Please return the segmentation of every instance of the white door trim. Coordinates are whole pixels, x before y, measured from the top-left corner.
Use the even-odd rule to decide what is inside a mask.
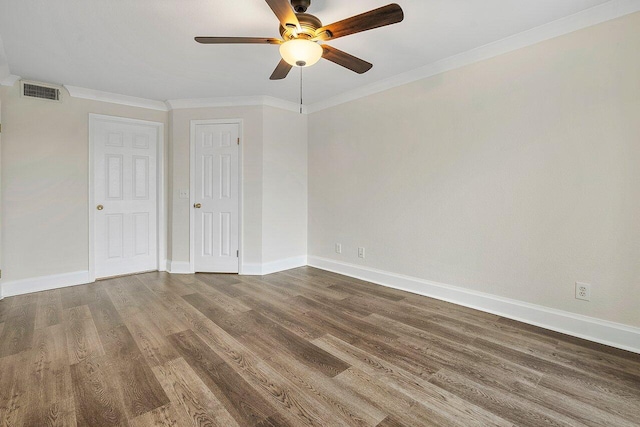
[[[89,279],[90,283],[95,281],[95,262],[94,233],[95,229],[94,218],[95,201],[94,198],[94,148],[92,142],[94,134],[94,125],[95,121],[102,120],[117,121],[122,123],[150,125],[158,128],[157,169],[157,247],[158,251],[157,258],[159,271],[166,271],[166,231],[165,206],[165,178],[164,155],[164,124],[160,122],[149,121],[122,117],[89,113],[88,151],[88,218],[89,234],[88,238],[89,258],[88,263]]]
[[[238,154],[239,212],[238,242],[239,246],[238,267],[238,274],[243,274],[243,173],[243,147],[244,143],[243,134],[243,119],[206,119],[204,120],[190,120],[190,168],[189,208],[190,214],[189,219],[190,241],[190,252],[189,254],[190,272],[195,274],[195,213],[192,207],[195,202],[195,147],[196,141],[195,130],[197,125],[234,124],[238,124],[238,134],[241,142],[239,146]]]

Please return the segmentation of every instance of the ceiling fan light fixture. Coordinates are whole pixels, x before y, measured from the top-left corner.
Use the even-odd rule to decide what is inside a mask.
[[[305,39],[295,39],[287,41],[280,46],[280,53],[283,59],[290,65],[298,67],[308,67],[313,65],[319,61],[323,54],[323,49],[318,43]]]

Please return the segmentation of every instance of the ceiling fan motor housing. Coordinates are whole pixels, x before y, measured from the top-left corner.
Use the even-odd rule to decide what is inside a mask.
[[[298,31],[294,28],[290,28],[280,27],[280,34],[284,40],[288,40],[294,38],[304,37],[305,38],[314,38],[316,35],[316,30],[322,26],[322,21],[310,14],[306,13],[296,13],[300,27],[302,31]]]
[[[305,13],[309,6],[310,6],[311,0],[291,0],[291,4],[296,13]]]
[[[313,15],[305,13],[296,13],[301,29],[301,31],[294,34],[295,28],[285,28],[280,25],[280,33],[282,37],[286,40],[302,36],[306,38],[313,38],[317,35],[315,33],[317,29],[322,27],[322,22],[318,18]]]

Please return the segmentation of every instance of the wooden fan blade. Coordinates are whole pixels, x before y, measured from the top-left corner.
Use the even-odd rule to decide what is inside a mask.
[[[323,40],[334,39],[364,31],[401,22],[404,18],[404,14],[402,8],[397,4],[390,4],[380,8],[372,10],[320,28],[316,30],[316,38]]]
[[[277,80],[284,79],[288,74],[292,68],[292,66],[283,59],[282,58],[274,71],[270,77],[270,80]]]
[[[347,53],[327,45],[322,45],[323,51],[323,58],[328,60],[353,71],[359,74],[362,74],[370,70],[373,66],[373,64],[358,58]]]
[[[288,0],[265,0],[279,20],[282,27],[287,28],[296,28],[299,32],[301,29],[298,19]]]
[[[195,41],[199,43],[206,44],[281,44],[282,40],[274,38],[245,37],[195,37]]]

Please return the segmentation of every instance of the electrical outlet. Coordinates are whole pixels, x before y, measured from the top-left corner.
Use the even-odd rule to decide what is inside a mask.
[[[336,243],[335,246],[335,252],[339,254],[343,253],[342,252],[342,248],[340,243]]]
[[[365,259],[365,248],[361,247],[359,247],[358,250],[358,257],[361,258]]]
[[[575,298],[577,299],[586,301],[590,301],[591,295],[591,288],[589,284],[584,283],[576,282],[575,287]]]

